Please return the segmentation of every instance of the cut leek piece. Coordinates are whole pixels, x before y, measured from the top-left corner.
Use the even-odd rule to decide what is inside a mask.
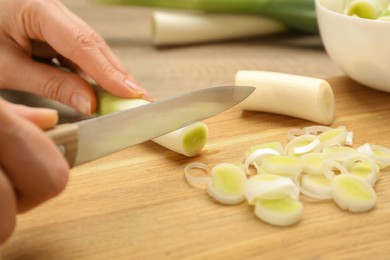
[[[144,99],[132,99],[119,97],[112,95],[105,91],[101,90],[101,91],[97,92],[98,105],[97,106],[97,112],[96,110],[97,115],[105,115],[124,110],[141,106],[150,103],[150,102]]]
[[[249,15],[217,14],[198,12],[177,12],[155,11],[153,15],[153,42],[156,46],[190,44],[217,41],[224,40],[245,38],[273,34],[283,32],[287,30],[286,26],[281,22],[268,18],[259,16]]]
[[[303,210],[303,204],[298,200],[294,199],[290,197],[286,197],[276,200],[257,200],[255,208],[255,215],[260,219],[269,224],[277,226],[290,226],[295,224],[300,221]]]
[[[301,185],[301,192],[305,195],[311,198],[316,199],[323,200],[332,199],[331,190],[331,183],[333,182],[326,177],[322,175],[316,175],[304,174],[302,177],[300,187]]]
[[[206,144],[206,142],[208,135],[208,128],[206,124],[202,122],[197,122],[190,125],[161,136],[153,139],[154,142],[173,151],[184,155],[190,157],[199,154]],[[179,141],[173,141],[175,140],[181,140]]]
[[[244,193],[247,200],[249,204],[254,205],[257,200],[274,200],[281,199],[288,196],[298,200],[299,196],[299,189],[290,178],[285,177],[273,174],[259,174],[251,177],[245,184],[245,188]]]
[[[235,83],[238,86],[253,86],[257,88],[249,97],[239,104],[242,109],[247,110],[273,113],[291,116],[304,119],[326,125],[331,124],[334,120],[335,101],[333,92],[331,87],[327,81],[320,79],[300,76],[273,72],[261,71],[240,71],[236,74]]]
[[[323,175],[323,168],[324,154],[320,153],[310,153],[303,155],[301,158],[302,167],[302,171],[307,174],[314,175]]]
[[[379,165],[380,169],[384,169],[390,165],[390,149],[387,148],[379,145],[369,144],[367,143],[357,148],[357,152],[358,151],[369,156],[374,159],[377,164]]]
[[[305,133],[304,129],[290,129],[287,134],[287,138],[289,142],[290,141],[300,136],[305,134]]]
[[[324,132],[319,135],[318,138],[320,140],[322,148],[328,146],[340,145],[344,145],[345,144],[348,133],[347,129],[343,126],[339,126],[341,127],[334,128]]]
[[[156,138],[152,140],[156,143],[174,152],[190,157],[199,154],[205,146],[208,136],[208,128],[206,124],[202,122],[197,122]],[[104,115],[123,110],[137,107],[143,105],[147,104],[150,102],[143,99],[128,99],[114,96],[107,92],[103,91],[97,91],[98,105],[98,109],[97,113],[100,115]]]
[[[376,201],[376,194],[372,186],[362,179],[351,174],[343,174],[339,175],[333,179],[331,187],[331,192],[334,200],[339,207],[345,210],[353,212],[362,212],[370,210],[375,207]]]
[[[385,21],[390,21],[390,2],[385,9],[386,10],[383,10],[379,17],[376,19],[380,20]]]
[[[263,158],[263,161],[261,166],[264,171],[269,173],[281,175],[291,177],[295,177],[302,172],[302,164],[299,158],[292,157],[288,156],[268,156]]]
[[[334,160],[326,159],[325,159],[322,164],[322,169],[323,175],[329,179],[329,180],[333,180],[336,176],[343,174],[348,174],[348,172],[344,166],[339,162]]]
[[[349,173],[359,177],[367,181],[372,186],[376,183],[379,178],[379,168],[375,163],[373,159],[365,155],[361,155],[357,154],[358,155],[352,156],[343,163],[343,165]]]
[[[286,155],[294,157],[298,157],[303,155],[304,154],[312,152],[318,152],[321,150],[320,141],[316,136],[306,134],[295,138],[290,141],[289,141],[285,147],[285,151]]]
[[[184,174],[186,181],[192,184],[193,183],[207,183],[211,182],[211,177],[206,175],[207,176],[193,176],[191,172],[194,170],[192,169],[199,169],[207,173],[208,172],[208,168],[207,165],[204,164],[199,162],[195,162],[188,164],[184,169]]]
[[[320,134],[333,129],[334,128],[327,126],[317,125],[315,126],[311,126],[303,128],[303,131],[307,134],[314,135],[316,136]]]
[[[251,149],[247,152],[251,153],[247,154],[244,166],[248,175],[251,175],[249,167],[253,162],[253,164],[258,171],[260,169],[259,165],[263,164],[262,163],[262,158],[266,156],[276,156],[281,154],[281,148],[279,147],[274,147],[277,149],[271,148],[271,147],[275,146],[270,144],[270,145],[267,144],[262,147],[261,145],[255,147],[261,147],[255,150]],[[269,146],[270,148],[267,148]]]
[[[266,142],[268,143],[264,143],[256,145],[253,146],[248,149],[245,154],[245,157],[247,157],[255,151],[264,148],[269,148],[275,150],[280,154],[278,155],[283,155],[284,153],[283,144],[282,146],[281,142]]]
[[[334,160],[338,162],[342,163],[348,159],[352,156],[356,155],[358,153],[355,149],[351,147],[343,146],[336,145],[336,146],[325,147],[322,149],[322,153],[323,153],[325,158],[330,160]]]
[[[356,16],[361,18],[372,19],[377,19],[380,15],[385,7],[385,2],[389,3],[387,2],[389,1],[379,0],[352,0],[354,1],[350,1],[349,5],[347,5],[344,12],[348,15],[351,16]]]
[[[245,200],[244,191],[244,186],[246,182],[247,178],[242,168],[236,165],[227,163],[222,163],[217,165],[213,168],[211,172],[212,176],[211,178],[211,182],[208,182],[207,189],[208,194],[215,199],[221,203],[230,205],[237,204]]]

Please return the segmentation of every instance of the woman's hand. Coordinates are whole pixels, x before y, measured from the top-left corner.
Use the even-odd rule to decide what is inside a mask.
[[[89,77],[114,95],[125,97],[150,97],[126,71],[99,34],[92,29],[84,22],[68,10],[57,0],[0,0],[0,88],[32,92],[56,100],[73,107],[86,114],[92,114],[97,106],[93,91],[84,78]],[[56,111],[45,109],[35,109],[12,104],[0,98],[0,245],[8,239],[15,228],[16,214],[27,211],[61,192],[67,183],[69,167],[54,143],[47,137],[41,129],[52,128],[59,119]],[[37,60],[51,60],[55,58],[61,65],[70,68],[74,73],[67,72]]]
[[[11,104],[0,98],[0,244],[4,242],[11,234],[15,227],[16,219],[16,214],[24,212],[36,206],[61,192],[65,188],[68,178],[69,167],[63,157],[54,143],[42,132],[40,128],[51,128],[57,123],[58,117],[56,110],[46,109],[32,108]]]
[[[104,88],[113,94],[124,97],[139,97],[148,95],[126,71],[100,35],[78,17],[67,9],[57,0],[0,0],[0,88],[5,88],[32,92],[61,102],[74,107],[84,114],[90,114],[96,109],[96,102],[92,89],[84,79],[78,75],[83,74],[91,78]],[[40,59],[50,59],[55,57],[63,65],[67,66],[77,73],[69,73],[35,60]]]

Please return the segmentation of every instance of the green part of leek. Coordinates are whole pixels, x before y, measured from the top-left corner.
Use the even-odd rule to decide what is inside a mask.
[[[91,0],[91,1],[100,3],[118,5],[142,6],[146,7],[175,9],[194,10],[218,13],[228,13],[241,14],[262,15],[277,20],[283,23],[287,26],[293,29],[299,30],[304,32],[317,33],[318,29],[316,17],[314,0]]]

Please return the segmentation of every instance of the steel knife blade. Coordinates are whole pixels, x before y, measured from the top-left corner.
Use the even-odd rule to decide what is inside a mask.
[[[79,165],[105,156],[129,147],[149,140],[204,119],[208,118],[230,108],[244,100],[254,91],[254,87],[221,86],[198,90],[171,98],[154,102],[134,108],[73,123],[60,125],[49,131],[47,133],[60,149],[69,163],[71,167]]]

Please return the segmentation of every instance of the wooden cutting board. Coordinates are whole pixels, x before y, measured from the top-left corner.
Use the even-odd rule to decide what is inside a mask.
[[[244,152],[252,145],[270,141],[280,141],[287,144],[286,134],[289,129],[315,125],[308,121],[279,115],[256,112],[242,112],[234,108],[205,121],[210,129],[210,137],[203,154],[194,158],[187,158],[167,150],[151,142],[135,146],[107,157],[72,169],[70,183],[63,194],[38,208],[20,217],[15,235],[2,249],[3,259],[200,259],[384,259],[390,255],[390,170],[384,170],[375,188],[378,197],[375,209],[367,213],[354,214],[343,211],[331,201],[316,202],[302,198],[304,205],[303,218],[298,224],[287,228],[274,227],[264,223],[254,216],[254,208],[245,202],[235,206],[224,206],[211,199],[202,186],[192,187],[183,179],[183,169],[186,164],[197,161],[205,163],[211,167],[220,162],[242,162]],[[368,142],[390,147],[390,94],[364,87],[345,77],[339,77],[328,80],[334,89],[336,100],[336,120],[332,126],[345,126],[354,132],[354,147]]]

